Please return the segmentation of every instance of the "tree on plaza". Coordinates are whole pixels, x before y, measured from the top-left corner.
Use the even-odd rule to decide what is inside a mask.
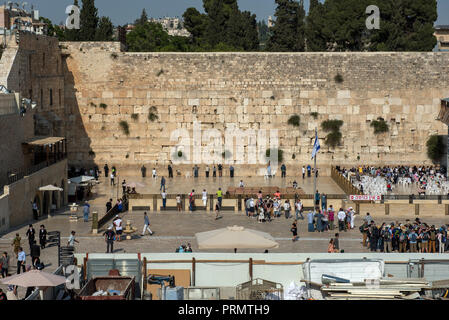
[[[99,22],[97,30],[96,29],[95,41],[112,41],[113,39],[113,25],[111,21],[108,17],[102,17]]]
[[[98,24],[99,20],[98,15],[98,10],[95,6],[95,0],[82,0],[82,4],[83,4],[80,15],[80,28],[79,33],[80,37],[79,41],[94,41],[95,39]]]
[[[299,2],[292,0],[275,0],[277,6],[275,14],[276,20],[271,30],[272,34],[267,44],[267,51],[304,51],[305,47],[305,13],[303,0]]]

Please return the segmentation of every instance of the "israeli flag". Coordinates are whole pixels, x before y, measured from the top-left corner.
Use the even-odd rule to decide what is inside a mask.
[[[317,129],[316,132],[316,137],[313,148],[312,155],[312,160],[314,159],[318,151],[319,149],[320,151],[320,147],[319,140],[317,134]]]

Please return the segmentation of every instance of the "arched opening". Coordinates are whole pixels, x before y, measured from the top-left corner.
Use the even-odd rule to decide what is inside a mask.
[[[33,203],[35,203],[37,207],[38,213],[37,211],[37,216],[43,215],[42,214],[42,207],[41,200],[38,194],[36,194],[33,200]],[[33,214],[34,216],[34,211]]]
[[[48,191],[44,191],[43,200],[43,204],[41,216],[49,215],[50,209],[50,192]]]
[[[51,211],[49,212],[53,212],[55,211],[59,208],[58,199],[59,198],[58,191],[52,191],[51,204]]]

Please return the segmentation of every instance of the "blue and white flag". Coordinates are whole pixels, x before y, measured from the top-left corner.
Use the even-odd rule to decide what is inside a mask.
[[[320,147],[319,140],[317,134],[317,129],[316,132],[316,136],[313,148],[312,155],[312,160],[314,159],[318,151],[319,149],[320,151]]]

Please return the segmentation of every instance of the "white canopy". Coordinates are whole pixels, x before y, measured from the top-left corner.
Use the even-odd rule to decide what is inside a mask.
[[[41,187],[40,186],[39,191],[58,191],[62,192],[63,190],[63,189],[52,185],[48,185],[46,186]]]
[[[234,226],[195,234],[198,243],[199,249],[269,249],[278,248],[279,244],[275,242],[272,236],[267,233],[245,228],[240,226]]]
[[[55,275],[38,270],[31,270],[31,271],[19,274],[14,275],[0,280],[1,283],[11,285],[15,285],[23,287],[52,287],[57,286],[66,282],[66,278],[62,276]]]
[[[94,177],[90,176],[80,176],[72,178],[70,180],[71,183],[79,184],[81,183],[90,181],[95,179]]]

